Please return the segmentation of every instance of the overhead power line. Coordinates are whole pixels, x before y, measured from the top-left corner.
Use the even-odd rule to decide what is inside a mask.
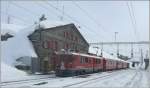
[[[103,24],[101,24],[94,19],[86,10],[81,7],[74,1],[72,1],[74,5],[78,7],[82,12],[86,14],[86,16],[90,19],[96,24],[97,24],[97,26],[101,28],[104,32],[108,33],[110,32],[106,31],[106,29],[101,25]]]
[[[73,21],[74,21],[79,24],[81,25],[89,31],[89,32],[94,34],[94,36],[97,35],[101,36],[103,39],[104,37],[98,34],[97,32],[93,32],[92,29],[83,24],[82,24],[77,20],[72,17],[68,14],[59,9],[48,2],[45,2],[47,5],[51,7],[60,12],[64,14],[64,16],[66,16]]]
[[[131,10],[128,2],[126,2],[128,8],[129,14],[131,21],[134,32],[136,39],[138,39],[137,31],[136,22],[133,10],[133,6]]]
[[[21,21],[25,24],[28,24],[30,22],[21,18],[8,13],[1,11],[1,14],[9,15],[11,19],[13,16],[13,18]]]
[[[11,4],[21,9],[22,9],[28,13],[32,14],[30,15],[38,16],[40,14],[37,14],[26,8],[22,6],[12,2],[9,4]]]
[[[37,2],[36,3],[37,5],[45,9],[49,12],[50,11],[49,8],[44,5],[40,4]],[[57,15],[56,14],[58,13],[52,12],[50,13],[59,18],[61,17]]]
[[[130,6],[128,2],[126,2],[129,12],[129,14],[132,24],[133,27],[136,40],[137,42],[138,40],[140,35],[139,34],[137,28],[137,24],[135,16],[133,7],[132,2],[130,2]],[[138,48],[140,49],[141,48],[141,44],[138,44]],[[130,9],[130,7],[131,7],[131,8]]]
[[[106,45],[119,44],[124,44],[122,45],[126,44],[130,44],[128,45],[135,44],[150,44],[150,42],[148,41],[140,41],[136,42],[103,42],[91,43],[88,44],[92,45],[102,45],[100,44]]]
[[[131,11],[133,15],[133,17],[135,28],[137,35],[137,38],[140,38],[138,36],[140,36],[138,32],[137,22],[136,19],[133,6],[131,1],[130,3],[131,7]]]
[[[109,38],[113,37],[111,36],[110,35],[111,35],[113,34],[109,34],[110,33],[106,31],[106,29],[101,25],[103,24],[101,24],[94,19],[86,10],[80,7],[80,5],[79,5],[74,1],[72,1],[74,5],[78,7],[83,13],[85,13],[86,16],[90,19],[96,24],[97,24],[98,27],[102,29],[102,30],[108,34],[107,36],[109,35],[109,36],[111,37]],[[119,55],[119,45],[117,45],[117,52]],[[116,38],[115,37],[115,39],[116,39]]]
[[[45,2],[45,4],[60,12],[64,14],[62,15],[65,15],[70,19],[73,21],[74,21],[79,24],[80,23],[76,21],[78,20],[73,19],[71,16],[67,15],[65,14],[67,13],[63,13],[65,12],[61,10],[47,2]],[[37,3],[37,5],[49,11],[49,8],[44,5]],[[53,14],[59,18],[61,17],[61,16],[54,12]]]

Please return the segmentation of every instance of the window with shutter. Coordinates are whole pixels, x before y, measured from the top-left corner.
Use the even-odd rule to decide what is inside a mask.
[[[44,49],[45,48],[48,48],[48,42],[46,41],[44,41],[42,45]]]
[[[58,44],[56,40],[55,42],[55,49],[57,52],[58,48]]]
[[[64,32],[64,37],[66,37],[66,32]]]

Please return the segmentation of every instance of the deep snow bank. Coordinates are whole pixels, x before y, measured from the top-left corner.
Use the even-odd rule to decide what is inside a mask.
[[[20,57],[25,56],[37,57],[37,56],[34,50],[32,45],[27,36],[34,31],[34,29],[35,25],[34,27],[32,26],[29,27],[21,29],[17,29],[19,31],[13,33],[16,33],[14,37],[10,38],[6,41],[2,41],[1,44],[1,56],[2,62],[4,62],[9,65],[14,65],[16,59]],[[14,26],[13,27],[11,23],[10,25],[8,24],[7,23],[6,28],[9,28],[8,26],[11,26],[10,29],[7,29],[7,31],[11,30],[11,32],[15,30],[16,30],[15,28],[17,28],[15,24],[15,27]],[[5,28],[6,27],[3,27],[4,29],[1,30],[5,30]]]
[[[26,73],[15,68],[6,64],[3,62],[1,62],[1,80],[2,82],[9,81],[13,81],[15,79],[21,79],[22,77],[23,76],[28,75]]]
[[[8,33],[14,35],[14,37],[10,38],[6,41],[1,41],[1,80],[2,82],[7,81],[11,81],[19,79],[21,79],[27,75],[26,72],[24,72],[15,68],[14,65],[15,62],[17,58],[24,56],[37,57],[37,56],[34,50],[32,45],[27,36],[34,31],[34,29],[35,25],[30,26],[25,28],[25,27],[15,25],[11,24],[2,24],[1,31],[2,34]]]

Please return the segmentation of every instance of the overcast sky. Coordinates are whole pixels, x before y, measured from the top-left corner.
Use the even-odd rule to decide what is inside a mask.
[[[11,1],[13,2],[6,1],[2,1],[1,6],[2,6],[1,13],[2,17],[1,22],[6,24],[7,20],[8,14],[10,15],[10,22],[15,24],[24,25],[30,25],[37,21],[42,14],[45,14],[48,20],[53,21],[61,21],[60,18],[63,16],[63,21],[71,22],[75,24],[78,28],[80,25],[79,31],[81,32],[88,42],[96,42],[111,41],[115,41],[115,33],[113,32],[118,32],[116,41],[146,41],[148,40],[149,32],[149,2],[147,1],[95,1],[75,1],[77,2],[71,1],[60,1],[56,0],[58,1],[41,2],[43,1]],[[128,46],[120,46],[120,52],[122,49],[122,53],[126,53],[128,51],[129,53],[130,47]],[[115,52],[115,46],[108,46],[112,49],[108,51],[110,51]],[[140,47],[144,47],[144,50],[147,50],[148,48],[144,46],[140,46]],[[64,8],[64,16],[63,13],[63,6]],[[136,50],[134,51],[139,51],[139,48]],[[53,6],[52,8],[51,5]],[[133,28],[136,27],[135,29]],[[134,46],[137,47],[139,46]]]

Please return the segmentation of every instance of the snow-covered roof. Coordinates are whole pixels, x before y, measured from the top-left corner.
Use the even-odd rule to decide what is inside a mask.
[[[60,21],[53,21],[43,20],[45,21],[41,21],[37,26],[38,27],[40,23],[40,27],[44,28],[47,29],[45,28],[50,28],[64,25],[71,24],[70,22]]]

